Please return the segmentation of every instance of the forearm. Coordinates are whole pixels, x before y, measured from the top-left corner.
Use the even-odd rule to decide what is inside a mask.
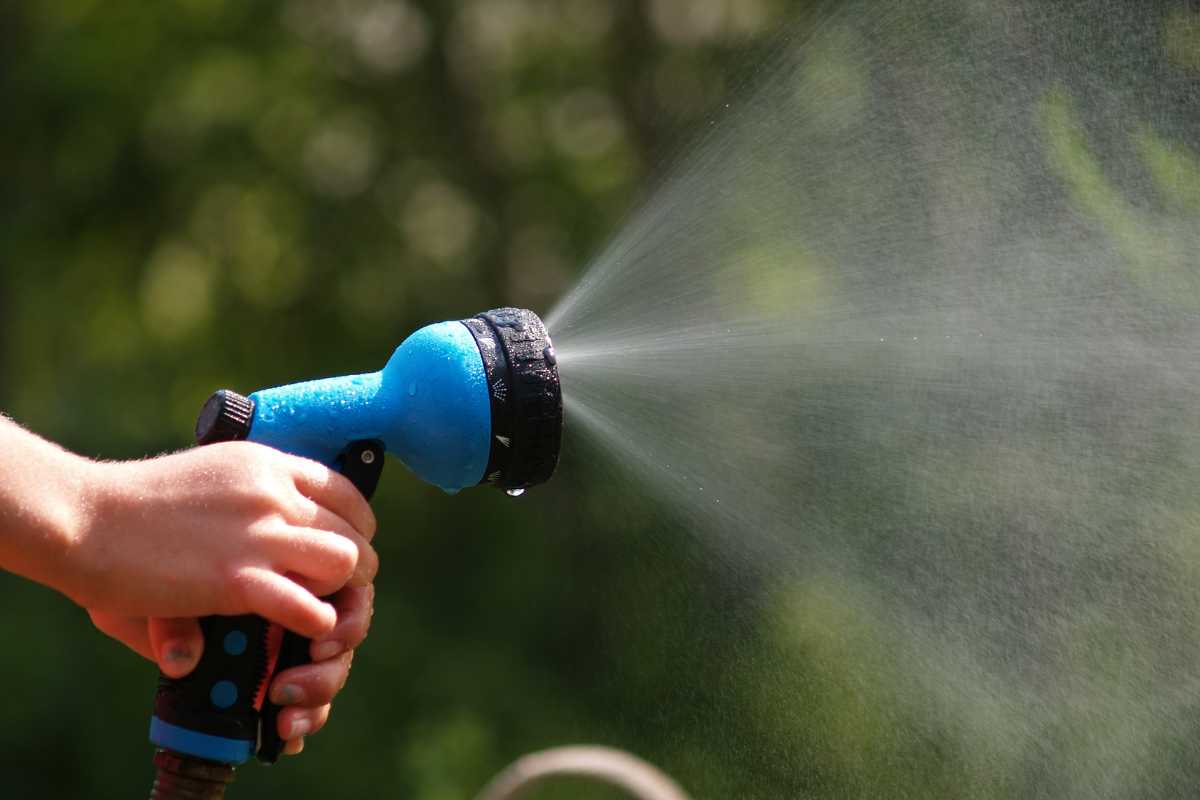
[[[84,458],[71,453],[25,430],[7,418],[0,416],[0,567],[69,594],[74,549],[79,539],[87,514],[89,478],[96,465]]]

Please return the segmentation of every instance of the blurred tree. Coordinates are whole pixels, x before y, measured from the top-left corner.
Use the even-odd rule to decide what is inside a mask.
[[[799,44],[798,90],[826,103],[799,122],[814,142],[835,148],[876,102],[909,103],[979,151],[944,159],[939,136],[924,139],[926,161],[811,175],[821,205],[842,213],[833,230],[803,231],[835,262],[849,225],[904,224],[927,209],[901,202],[915,186],[942,193],[955,209],[1006,194],[983,183],[1005,171],[987,158],[993,120],[1031,99],[1015,89],[976,97],[969,39],[961,68],[943,92],[918,92],[870,63],[872,12],[829,20],[838,3],[770,0],[29,0],[0,4],[0,186],[0,408],[35,430],[91,456],[124,459],[187,445],[197,407],[215,387],[250,389],[314,376],[378,369],[397,342],[420,324],[510,303],[547,311],[619,224],[680,144],[745,84],[782,37]],[[328,726],[300,757],[273,769],[242,769],[236,796],[467,798],[508,761],[531,748],[593,740],[637,751],[675,775],[699,798],[1030,796],[1040,783],[1039,742],[985,737],[980,730],[1006,731],[1013,710],[996,701],[952,704],[938,728],[919,713],[932,699],[868,588],[817,574],[809,584],[781,586],[699,549],[678,519],[570,436],[559,477],[518,502],[483,490],[448,499],[391,464],[377,495],[382,563],[374,628]],[[126,795],[146,789],[152,772],[145,730],[155,683],[153,668],[93,631],[82,611],[42,590],[0,573],[1,683],[9,688],[0,740],[6,799]],[[1035,103],[1049,158],[1075,203],[1136,250],[1161,237],[1104,178],[1067,93],[1051,89]],[[901,533],[923,521],[938,475],[931,465],[926,483],[823,496],[831,519],[884,521],[881,533],[844,522],[844,537],[881,561],[907,545]],[[1171,143],[1170,119],[1135,133],[1147,169],[1182,226],[1195,219],[1196,155]],[[1198,17],[1177,3],[1159,41],[1119,52],[1135,62],[1161,50],[1183,77],[1161,91],[1194,98]],[[738,288],[756,312],[777,313],[839,290],[816,256],[788,277]],[[874,459],[903,458],[921,444],[920,431],[897,431],[882,450],[867,432],[819,466],[826,473],[873,475]],[[923,20],[920,3],[887,9],[914,74],[926,69],[924,48],[963,20]],[[1084,26],[1087,4],[1066,4],[1060,28],[1071,46],[1108,60],[1124,27]],[[1085,751],[1089,719],[1079,711],[1046,735]],[[1178,303],[1194,301],[1194,280],[1163,286],[1148,284]],[[1182,771],[1194,753],[1168,741],[1163,758]],[[842,279],[904,283],[906,276],[864,271]],[[1033,489],[1018,481],[1001,499],[1020,507]],[[1118,643],[1095,668],[1101,673],[1136,643]],[[1185,276],[1190,250],[1169,250],[1169,263]],[[592,797],[570,784],[536,797]],[[879,729],[921,730],[911,741],[880,736]],[[1102,623],[1069,634],[1104,639]],[[767,260],[774,254],[755,243],[744,257]],[[753,232],[755,209],[733,210]],[[963,12],[984,15],[990,4],[967,3]],[[862,142],[889,145],[876,130]]]

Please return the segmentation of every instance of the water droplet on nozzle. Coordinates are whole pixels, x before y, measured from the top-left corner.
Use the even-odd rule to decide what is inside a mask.
[[[524,494],[526,490],[523,488],[511,488],[506,490],[506,494],[511,497],[518,497]]]

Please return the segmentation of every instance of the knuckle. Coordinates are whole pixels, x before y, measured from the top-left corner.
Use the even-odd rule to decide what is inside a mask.
[[[360,558],[362,564],[364,577],[371,583],[378,572],[379,564],[379,557],[376,551],[370,545],[364,545]]]
[[[259,471],[254,474],[250,482],[250,489],[254,496],[261,502],[272,508],[281,509],[287,509],[292,503],[292,497],[286,492],[286,488],[274,473],[265,471]]]
[[[363,499],[363,506],[365,510],[363,516],[364,534],[368,539],[373,538],[377,531],[377,519],[370,505]]]
[[[319,699],[329,703],[342,689],[347,681],[348,669],[343,662],[339,661],[331,665],[321,674],[319,693]]]
[[[252,570],[244,567],[231,567],[226,570],[225,583],[227,587],[227,591],[223,593],[224,603],[223,613],[235,613],[256,604],[262,593],[262,587]]]
[[[328,558],[329,562],[342,578],[347,579],[355,572],[359,562],[359,551],[353,542],[339,535],[330,535],[328,545]]]
[[[364,613],[355,617],[347,624],[344,636],[345,643],[351,650],[361,644],[365,639],[368,633],[370,624],[370,616]]]
[[[226,570],[225,582],[232,595],[239,599],[243,599],[248,595],[252,588],[252,579],[250,574],[246,570],[233,567],[227,567]]]
[[[339,473],[335,472],[325,465],[317,461],[299,456],[285,455],[294,477],[302,477],[319,487],[327,485],[332,478],[341,477]]]
[[[286,539],[290,532],[290,527],[282,514],[268,511],[260,515],[257,521],[250,526],[249,533],[248,550],[247,554],[252,558],[261,557],[265,558],[270,551],[273,544]]]
[[[320,513],[320,508],[318,504],[297,491],[292,491],[286,503],[287,515],[298,523],[309,526],[314,524]]]
[[[230,489],[231,494],[246,512],[259,515],[280,511],[287,507],[277,482],[270,473],[251,471],[243,475]]]
[[[243,482],[253,476],[274,471],[273,452],[270,448],[244,441],[237,441],[204,446],[203,450],[209,453],[224,466],[237,465],[234,469],[223,470],[230,476]]]

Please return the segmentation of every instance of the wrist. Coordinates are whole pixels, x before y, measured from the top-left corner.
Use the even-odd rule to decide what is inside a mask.
[[[76,460],[67,467],[64,494],[68,501],[62,504],[69,510],[64,513],[59,532],[64,549],[60,555],[62,568],[53,587],[80,605],[89,608],[97,605],[104,593],[112,556],[109,530],[123,495],[120,462],[100,462],[76,456]]]
[[[44,566],[44,574],[31,576],[82,605],[86,605],[85,587],[91,583],[88,577],[93,568],[85,551],[94,531],[101,483],[105,465],[62,450],[59,466],[50,492],[53,508],[46,518],[45,550],[39,559]]]
[[[86,525],[89,502],[89,485],[96,463],[62,449],[23,431],[8,423],[0,431],[0,443],[9,458],[0,460],[0,548],[0,566],[53,588],[70,596],[78,548]]]

